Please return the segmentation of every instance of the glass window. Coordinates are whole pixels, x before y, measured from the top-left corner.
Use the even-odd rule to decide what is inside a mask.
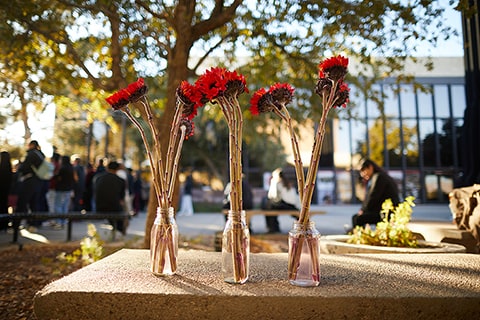
[[[433,117],[432,96],[433,95],[429,92],[425,92],[417,91],[418,109],[419,117]]]
[[[446,118],[450,117],[449,106],[449,98],[448,89],[447,85],[435,85],[434,88],[434,99],[435,103],[436,117]]]
[[[336,173],[337,193],[337,201],[341,202],[342,203],[350,203],[352,199],[352,183],[351,172],[347,171],[340,171]]]
[[[423,155],[423,164],[428,167],[432,167],[436,165],[436,140],[434,130],[434,123],[432,119],[427,120],[421,120],[419,125],[420,135],[421,141],[420,141],[422,149]]]
[[[402,117],[416,117],[415,94],[413,89],[413,85],[401,85],[400,88],[400,95],[401,109]]]
[[[366,109],[366,113],[369,119],[376,118],[381,114],[379,110],[379,107],[378,102],[379,100],[381,102],[381,93],[380,89],[381,89],[379,85],[373,85],[372,88],[375,91],[372,94],[375,99],[368,99],[367,102]],[[376,101],[374,100],[378,100],[378,101]]]
[[[397,117],[399,116],[398,103],[398,94],[399,93],[395,92],[395,88],[391,85],[384,85],[383,88],[385,97],[384,100],[384,105],[385,115],[388,117]]]
[[[418,143],[418,135],[416,121],[414,120],[405,120],[402,125],[404,145],[403,153],[406,157],[407,162],[407,166],[411,167],[412,166],[416,166],[418,163],[418,156],[419,152]]]
[[[367,129],[366,124],[364,120],[353,120],[351,124],[352,124],[352,132],[351,134],[353,141],[352,140],[353,148],[354,152],[359,153],[365,155],[367,151],[365,143],[366,139],[366,135]]]
[[[466,106],[465,89],[464,85],[452,85],[451,87],[452,103],[452,107],[453,117],[463,117]]]
[[[351,88],[349,96],[351,103],[347,104],[347,108],[351,108],[349,110],[353,117],[358,117],[365,118],[365,98],[362,92],[355,87],[356,86],[351,86]]]
[[[337,128],[334,132],[334,142],[335,148],[334,157],[335,167],[350,167],[351,161],[351,151],[355,150],[355,145],[351,144],[354,142],[351,139],[353,136],[350,131],[349,124],[349,120],[339,120],[337,126],[333,126]]]

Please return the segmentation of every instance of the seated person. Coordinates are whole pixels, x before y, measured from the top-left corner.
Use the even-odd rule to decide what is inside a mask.
[[[262,209],[271,210],[299,210],[300,206],[300,199],[294,184],[286,178],[282,170],[280,168],[273,171],[268,194],[267,206]],[[266,216],[266,221],[268,233],[279,233],[280,231],[278,220],[278,216]]]
[[[394,180],[379,166],[373,161],[369,159],[365,159],[360,168],[360,175],[367,184],[367,188],[362,205],[358,212],[352,216],[352,224],[354,229],[357,226],[364,226],[367,224],[376,224],[382,220],[381,210],[383,202],[387,199],[391,199],[394,206],[398,206],[399,202],[398,187]],[[351,232],[351,228],[348,232]]]

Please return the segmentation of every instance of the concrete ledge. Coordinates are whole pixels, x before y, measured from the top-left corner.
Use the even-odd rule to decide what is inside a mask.
[[[466,230],[459,230],[453,222],[414,221],[409,223],[409,228],[414,232],[422,235],[424,239],[428,241],[449,243],[463,245],[466,249],[466,253],[479,253],[479,249],[476,240],[471,232]]]
[[[247,319],[383,319],[391,318],[408,319],[477,319],[480,314],[480,256],[468,254],[427,254],[423,255],[393,254],[322,255],[321,262],[322,277],[320,287],[302,288],[290,285],[286,279],[287,254],[251,254],[251,278],[245,285],[231,285],[224,282],[221,276],[220,253],[191,250],[179,252],[179,269],[177,275],[170,277],[155,277],[149,271],[149,259],[147,250],[125,249],[50,284],[38,292],[34,300],[34,310],[38,319]]]

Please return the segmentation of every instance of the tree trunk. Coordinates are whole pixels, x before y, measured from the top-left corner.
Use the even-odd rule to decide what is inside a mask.
[[[188,55],[190,48],[187,44],[179,42],[175,50],[172,51],[172,55],[168,62],[167,97],[167,106],[164,112],[160,118],[156,120],[158,127],[163,134],[160,135],[160,141],[162,148],[162,159],[165,161],[169,138],[171,123],[174,115],[176,100],[176,90],[181,81],[187,79],[188,73],[187,65]],[[154,188],[150,188],[150,195],[147,210],[147,216],[145,229],[144,248],[150,248],[150,231],[154,222],[158,205]],[[176,178],[175,188],[172,201],[172,205],[176,212],[179,196],[179,190],[178,175]]]

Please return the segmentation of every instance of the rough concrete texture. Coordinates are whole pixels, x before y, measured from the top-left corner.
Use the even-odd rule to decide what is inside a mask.
[[[36,294],[34,304],[35,314],[40,319],[259,319],[469,319],[478,319],[480,315],[480,256],[471,254],[377,254],[321,255],[321,286],[306,288],[290,285],[286,279],[287,254],[251,254],[250,280],[245,285],[232,285],[222,281],[220,253],[191,250],[179,252],[178,271],[176,275],[168,277],[156,277],[149,272],[149,254],[147,250],[125,249],[50,284]]]

